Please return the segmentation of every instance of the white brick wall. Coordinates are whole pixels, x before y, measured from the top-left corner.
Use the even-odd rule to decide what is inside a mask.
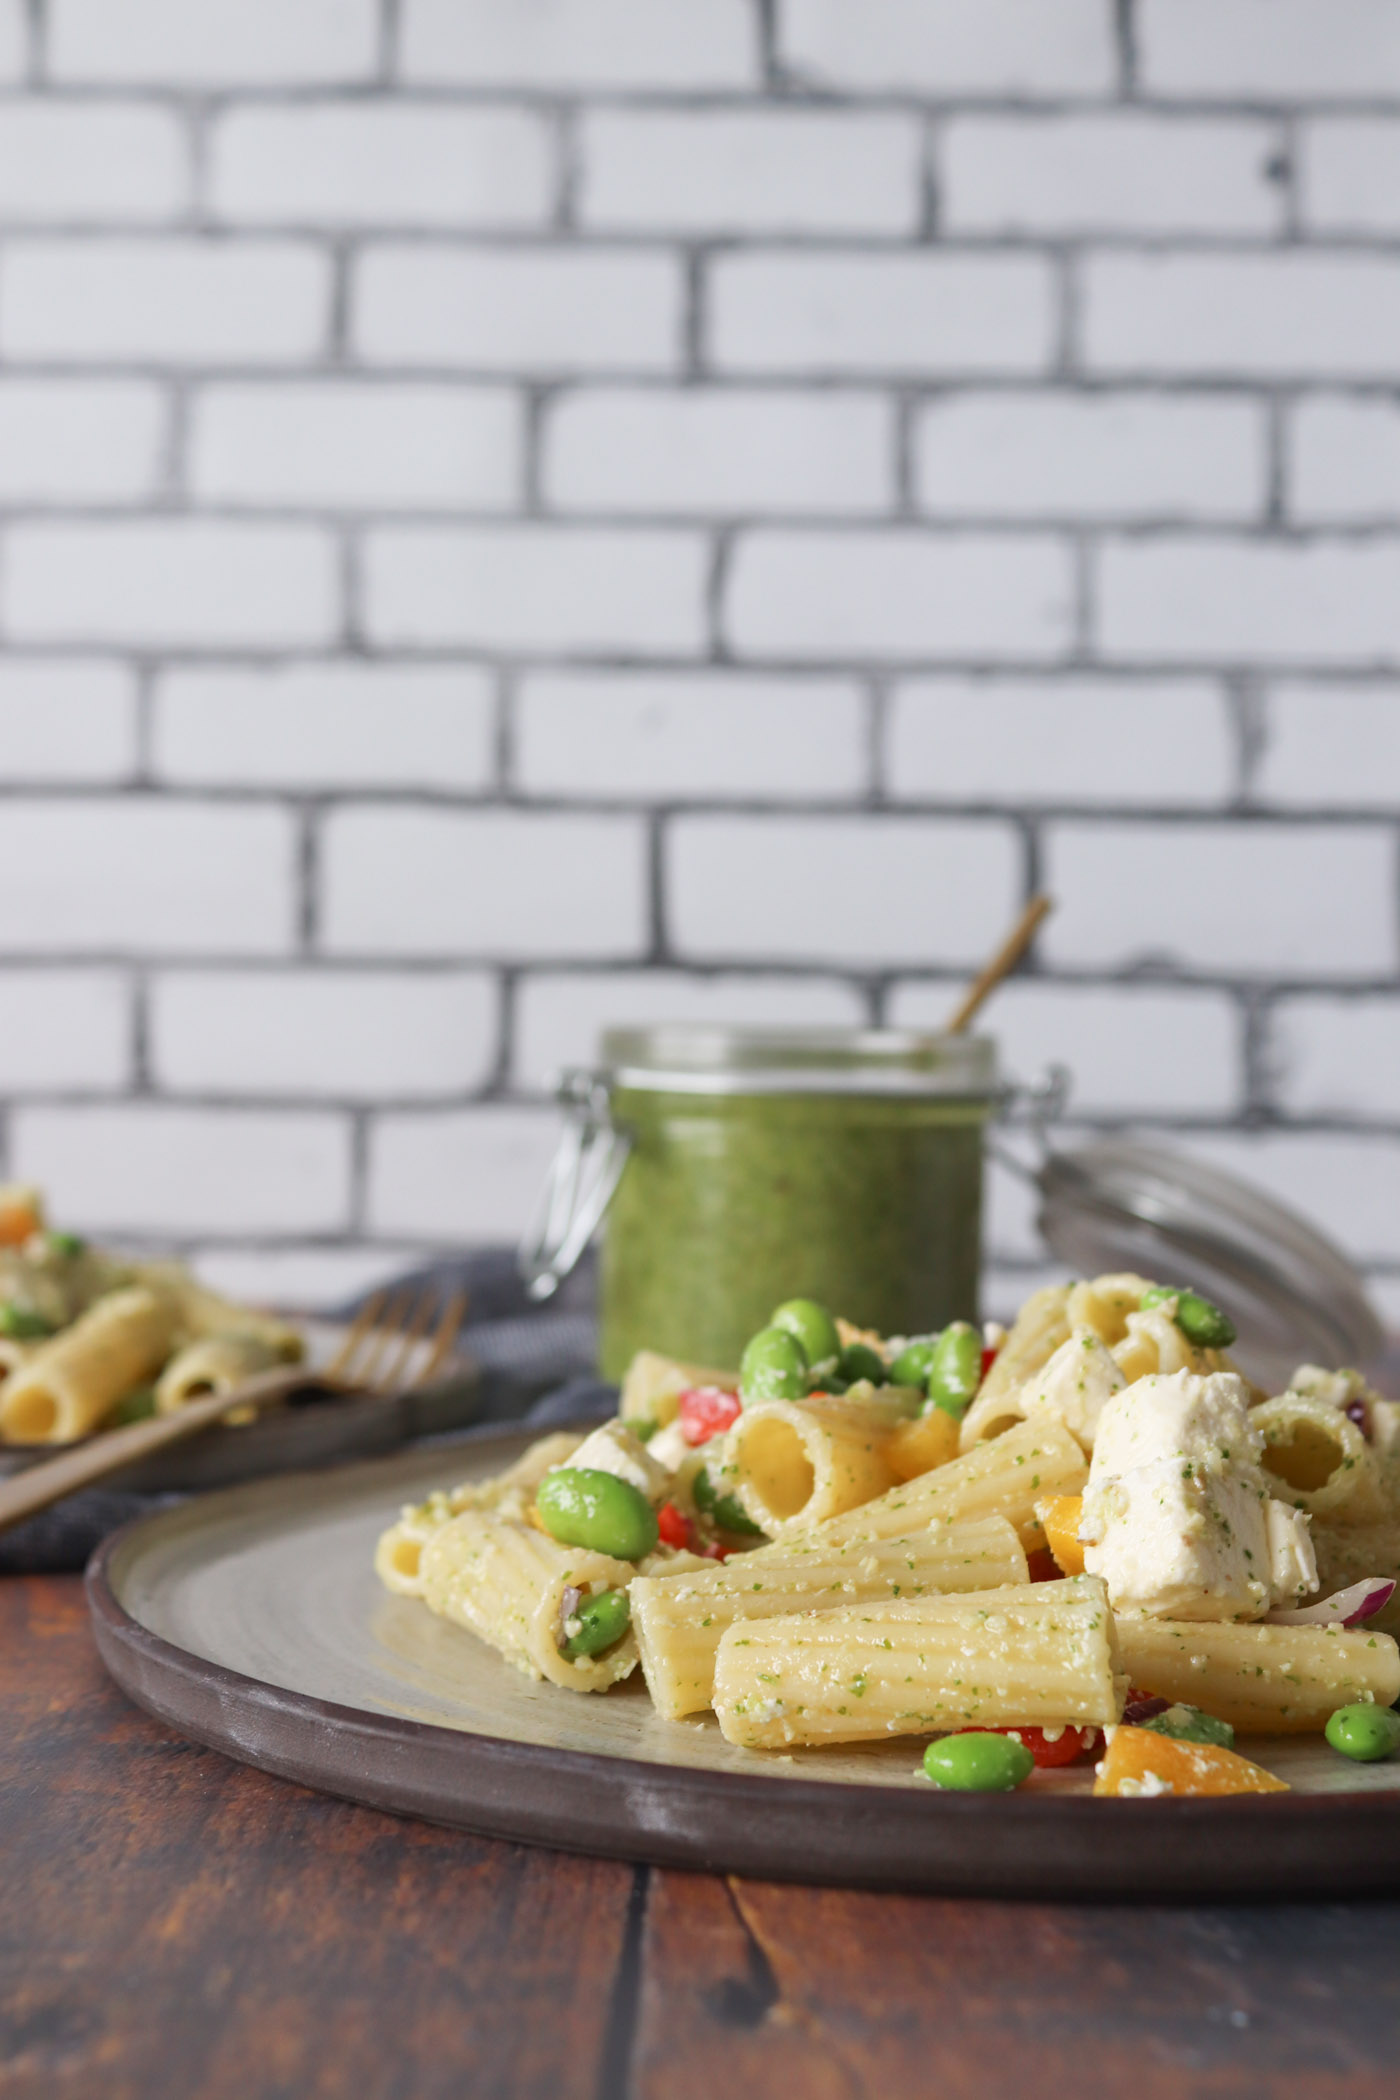
[[[382,971],[306,972],[231,970],[161,974],[150,988],[148,1032],[151,1075],[164,1092],[179,1094],[382,1101],[462,1097],[489,1080],[495,1060],[497,1021],[495,984],[483,973]]]
[[[1079,1074],[1075,1130],[1156,1125],[1247,1164],[1334,1223],[1400,1301],[1394,1198],[1400,703],[1400,9],[1395,0],[207,0],[0,0],[0,1167],[50,1172],[74,1221],[185,1241],[211,1276],[270,1292],[335,1296],[435,1247],[507,1235],[528,1208],[554,1126],[539,1090],[612,1019],[934,1024],[1031,888],[1052,888],[1060,908],[991,1021],[1024,1071],[1060,1056]],[[998,1176],[990,1235],[1002,1304],[1046,1269],[1025,1191]]]
[[[427,511],[510,509],[521,494],[523,418],[519,400],[504,389],[316,381],[287,384],[266,383],[212,386],[198,391],[189,410],[189,485],[195,498],[235,506]]]

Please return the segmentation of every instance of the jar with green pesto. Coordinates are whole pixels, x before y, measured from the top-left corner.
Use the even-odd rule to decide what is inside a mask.
[[[717,1368],[736,1366],[744,1344],[783,1299],[812,1296],[856,1323],[891,1334],[927,1332],[978,1312],[984,1128],[996,1095],[995,1046],[988,1038],[881,1031],[772,1031],[661,1027],[607,1032],[595,1074],[570,1076],[577,1121],[572,1152],[553,1179],[555,1243],[569,1238],[565,1211],[573,1209],[572,1254],[605,1206],[600,1273],[600,1369],[615,1379],[642,1347]],[[568,1263],[536,1262],[536,1273],[556,1277]]]

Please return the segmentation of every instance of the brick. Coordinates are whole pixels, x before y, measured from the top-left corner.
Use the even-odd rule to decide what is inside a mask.
[[[1312,827],[1300,824],[1240,825],[1185,823],[1154,826],[1109,823],[1051,826],[1047,843],[1045,885],[1059,906],[1040,938],[1052,965],[1121,969],[1147,964],[1252,977],[1266,975],[1330,977],[1391,972],[1396,960],[1394,843],[1381,827]]]
[[[1219,806],[1233,791],[1236,753],[1226,703],[1218,688],[1203,680],[1150,679],[1138,684],[1104,675],[1036,681],[976,676],[910,680],[897,686],[887,716],[887,791],[896,799],[1012,805]]]
[[[1400,1254],[1400,1216],[1393,1197],[1400,1171],[1400,1140],[1376,1134],[1271,1133],[1224,1133],[1190,1139],[1187,1149],[1208,1163],[1249,1180],[1330,1236],[1354,1259],[1393,1259]]]
[[[193,11],[179,0],[49,0],[47,40],[49,77],[62,81],[143,82],[200,85],[266,83],[278,86],[366,80],[374,75],[378,52],[378,14],[372,0],[208,0]]]
[[[151,737],[153,770],[159,779],[189,785],[337,789],[473,791],[489,786],[494,776],[495,706],[492,679],[475,666],[340,662],[252,670],[192,667],[169,670],[156,683]]]
[[[507,373],[664,372],[678,369],[681,346],[682,279],[675,256],[632,251],[496,250],[473,252],[421,244],[406,248],[370,246],[353,277],[352,334],[357,355],[366,363]]]
[[[9,637],[34,642],[110,643],[192,648],[312,646],[332,640],[339,620],[339,579],[333,544],[327,534],[310,526],[179,520],[15,525],[8,533],[0,582],[0,618]]]
[[[538,674],[525,678],[516,700],[515,781],[524,792],[572,798],[692,800],[727,796],[788,801],[812,797],[852,800],[864,795],[868,777],[865,698],[853,681],[750,676],[730,673],[612,672]]]
[[[655,89],[757,88],[761,82],[755,17],[743,0],[707,0],[698,8],[691,0],[550,0],[524,7],[515,0],[406,0],[402,26],[402,74],[407,80],[498,87],[555,88],[571,93],[590,88]]]
[[[1105,545],[1099,559],[1099,645],[1107,655],[1129,660],[1230,661],[1372,665],[1400,660],[1400,539],[1308,544],[1258,544],[1201,536]]]
[[[828,392],[601,390],[564,394],[548,415],[545,427],[543,481],[546,501],[556,508],[614,515],[876,515],[890,512],[894,502],[895,448],[893,404],[877,397]]]
[[[674,819],[667,840],[666,879],[671,934],[677,954],[690,959],[758,958],[813,963],[837,962],[868,969],[898,964],[969,963],[981,959],[1016,910],[1020,862],[1012,827],[992,821],[898,818],[696,815]]]
[[[28,60],[28,32],[25,0],[0,0],[0,82],[17,82],[23,78]]]
[[[703,641],[706,547],[699,535],[674,531],[612,531],[532,526],[471,529],[384,527],[367,534],[365,556],[366,625],[376,641],[391,646],[456,646],[536,653],[560,650],[607,653],[632,650],[696,653]]]
[[[914,234],[920,224],[923,184],[922,136],[917,121],[904,113],[766,109],[758,110],[594,110],[583,117],[577,211],[581,224],[592,229],[712,234]]]
[[[7,358],[56,359],[85,365],[137,360],[168,366],[305,362],[323,351],[329,322],[330,260],[306,245],[271,240],[212,245],[192,240],[34,240],[16,240],[6,249],[4,302],[0,310],[0,349]]]
[[[1268,236],[1281,230],[1284,206],[1282,187],[1267,172],[1277,148],[1277,133],[1265,122],[1164,118],[1154,115],[1087,112],[1071,116],[966,114],[952,117],[942,128],[938,160],[941,228],[951,234],[1095,233]]]
[[[1300,522],[1388,522],[1400,520],[1400,409],[1391,399],[1302,399],[1291,413],[1288,510]]]
[[[338,1309],[362,1294],[399,1277],[429,1257],[422,1245],[328,1244],[196,1247],[184,1257],[206,1285],[235,1301],[321,1313]]]
[[[279,955],[290,951],[294,936],[295,838],[290,814],[275,808],[171,801],[128,796],[105,801],[27,799],[10,803],[0,830],[0,952],[23,954]]]
[[[1387,235],[1400,231],[1400,121],[1393,118],[1316,118],[1302,128],[1299,158],[1299,186],[1302,221],[1312,231]]]
[[[0,779],[8,783],[107,783],[129,779],[137,765],[137,695],[134,674],[125,666],[100,660],[7,657],[0,658]]]
[[[338,1228],[348,1221],[350,1186],[350,1126],[340,1115],[304,1111],[199,1110],[153,1105],[91,1106],[70,1104],[62,1108],[22,1107],[12,1116],[11,1171],[46,1188],[52,1214],[75,1231],[166,1234],[185,1232],[313,1231]]]
[[[984,1027],[999,1040],[1002,1066],[1020,1081],[1033,1082],[1052,1063],[1064,1064],[1072,1075],[1071,1106],[1075,1113],[1102,1115],[1229,1115],[1239,1106],[1243,1066],[1242,1024],[1233,1003],[1224,993],[1178,988],[1055,985],[1026,980],[1002,986]],[[888,1014],[893,1026],[936,1030],[945,1023],[952,1002],[949,986],[909,984],[895,989]]]
[[[535,227],[548,221],[555,185],[553,134],[543,116],[513,109],[462,109],[430,104],[316,104],[235,106],[216,119],[209,143],[209,190],[212,213],[221,220],[254,225],[381,227]]]
[[[453,1244],[495,1244],[518,1237],[531,1221],[560,1132],[559,1118],[549,1109],[495,1106],[457,1112],[382,1115],[375,1120],[370,1137],[368,1214],[372,1230],[430,1237]]]
[[[1266,426],[1262,404],[1231,398],[1173,397],[1156,394],[1074,395],[998,392],[943,397],[924,406],[915,423],[915,498],[926,513],[971,517],[1047,518],[1120,520],[1251,519],[1263,515],[1267,490]]]
[[[846,0],[780,0],[778,52],[784,64],[819,86],[913,92],[1023,96],[1098,93],[1112,88],[1116,71],[1110,9],[1105,0],[1042,0],[1031,10],[1013,0],[866,0],[856,9]]]
[[[88,1089],[117,1090],[131,1083],[134,1039],[127,982],[119,972],[103,970],[0,969],[0,1087],[49,1093]]]
[[[322,833],[323,944],[329,953],[344,955],[475,957],[629,957],[641,953],[647,938],[646,843],[642,824],[635,818],[586,814],[549,814],[499,809],[458,812],[347,807],[329,814]]]
[[[830,978],[746,976],[730,973],[702,977],[671,971],[573,973],[525,977],[517,988],[513,1034],[513,1075],[516,1085],[543,1091],[563,1068],[592,1065],[596,1061],[604,1028],[672,1024],[746,1028],[859,1027],[867,1020],[863,1000],[855,989]]]
[[[1305,997],[1282,999],[1273,1010],[1269,1034],[1269,1059],[1276,1074],[1275,1089],[1279,1105],[1287,1114],[1351,1119],[1400,1121],[1400,999],[1389,995],[1346,999]]]
[[[873,657],[892,662],[950,659],[982,654],[1005,661],[1052,660],[1070,648],[1073,620],[1073,590],[1068,550],[1049,536],[964,534],[956,536],[902,530],[870,533],[756,531],[742,536],[732,554],[723,624],[731,647],[741,655],[823,661]]]
[[[161,974],[150,990],[149,1025],[151,1071],[157,1085],[165,1092],[355,1102],[461,1097],[489,1080],[495,1064],[498,1002],[494,982],[483,973],[386,971],[304,972],[231,970]]]
[[[1254,784],[1254,794],[1261,802],[1281,806],[1393,809],[1400,772],[1400,684],[1291,684],[1274,686],[1269,694],[1266,737]]]
[[[189,471],[191,490],[198,498],[235,504],[422,510],[503,510],[517,505],[523,486],[523,407],[518,397],[504,389],[318,380],[313,382],[213,386],[196,393],[190,414]]]
[[[1400,94],[1400,20],[1385,0],[1228,0],[1141,0],[1137,26],[1139,82],[1148,94],[1199,99],[1302,101],[1336,97],[1368,100]]]
[[[1084,361],[1089,371],[1214,377],[1287,375],[1392,378],[1400,353],[1400,279],[1390,259],[1362,254],[1319,254],[1298,249],[1286,254],[1107,255],[1089,258],[1084,268]]]
[[[156,495],[160,484],[168,421],[165,397],[155,385],[135,380],[79,381],[6,378],[0,381],[0,501],[41,505],[66,502],[122,503]]]
[[[1020,255],[883,254],[848,251],[837,254],[742,253],[721,256],[711,265],[709,343],[713,365],[720,371],[804,374],[1030,374],[1047,370],[1053,354],[1055,330],[1053,288],[1049,265],[1043,258]]]
[[[186,210],[190,195],[190,159],[185,130],[176,113],[157,104],[83,102],[8,100],[0,109],[0,212],[9,227],[30,224],[159,224]]]

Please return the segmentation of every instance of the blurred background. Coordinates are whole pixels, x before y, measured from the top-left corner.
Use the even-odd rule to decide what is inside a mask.
[[[1059,899],[1030,967],[988,1013],[1012,1071],[1073,1068],[1073,1127],[1164,1129],[1303,1207],[1367,1265],[1381,1308],[1400,1320],[1400,709],[1400,6],[1373,0],[198,0],[0,0],[0,1081],[7,1171],[46,1184],[59,1223],[195,1251],[209,1280],[238,1292],[323,1303],[435,1250],[509,1238],[523,1225],[556,1135],[548,1075],[591,1054],[600,1024],[662,1017],[933,1026],[1034,887]],[[998,1180],[989,1217],[993,1312],[1044,1272],[1028,1203]]]

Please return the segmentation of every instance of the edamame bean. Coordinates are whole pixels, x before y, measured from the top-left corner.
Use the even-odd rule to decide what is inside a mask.
[[[1175,1299],[1175,1321],[1188,1340],[1198,1347],[1217,1349],[1229,1348],[1236,1339],[1236,1329],[1226,1314],[1205,1297],[1194,1291],[1157,1287],[1144,1293],[1141,1303],[1143,1311]]]
[[[536,1504],[547,1533],[563,1544],[592,1550],[621,1560],[636,1561],[655,1549],[658,1538],[657,1519],[649,1503],[634,1485],[602,1469],[562,1467],[547,1473],[537,1492]]]
[[[41,1315],[11,1302],[0,1304],[0,1334],[15,1340],[29,1340],[45,1338],[54,1332],[52,1324]]]
[[[625,1633],[630,1623],[630,1600],[624,1590],[607,1590],[582,1600],[570,1623],[578,1621],[578,1631],[560,1642],[561,1652],[568,1661],[593,1656],[614,1645]]]
[[[47,1243],[50,1250],[54,1253],[64,1257],[75,1258],[85,1253],[87,1243],[80,1236],[66,1232],[52,1231],[47,1234]]]
[[[808,1359],[800,1341],[785,1328],[769,1326],[754,1335],[744,1350],[740,1368],[741,1393],[746,1401],[802,1398],[808,1390]]]
[[[710,1516],[720,1529],[740,1536],[764,1536],[760,1527],[751,1520],[736,1496],[719,1492],[707,1468],[701,1468],[692,1482],[692,1493],[697,1509]]]
[[[1031,1752],[1013,1737],[995,1732],[968,1731],[931,1742],[926,1749],[923,1762],[925,1774],[941,1789],[974,1792],[1011,1791],[1021,1785],[1035,1768]]]
[[[927,1389],[930,1403],[959,1420],[975,1397],[981,1376],[982,1343],[979,1332],[967,1322],[954,1322],[938,1336],[927,1379]]]
[[[930,1336],[911,1341],[891,1364],[889,1374],[891,1383],[895,1385],[924,1388],[933,1362],[937,1337]]]
[[[840,1341],[834,1321],[826,1308],[816,1301],[799,1298],[784,1302],[771,1315],[770,1327],[786,1330],[798,1341],[810,1366],[835,1357],[840,1353]]]
[[[1391,1709],[1357,1702],[1335,1710],[1326,1722],[1325,1733],[1327,1741],[1335,1750],[1356,1761],[1371,1762],[1390,1756],[1400,1747],[1400,1715]]]
[[[852,1343],[841,1352],[839,1367],[840,1376],[850,1385],[860,1382],[882,1385],[888,1382],[889,1371],[880,1355],[869,1345],[862,1343]]]
[[[1176,1740],[1212,1744],[1229,1749],[1234,1748],[1234,1731],[1232,1725],[1184,1702],[1170,1705],[1165,1711],[1143,1721],[1138,1725]]]

